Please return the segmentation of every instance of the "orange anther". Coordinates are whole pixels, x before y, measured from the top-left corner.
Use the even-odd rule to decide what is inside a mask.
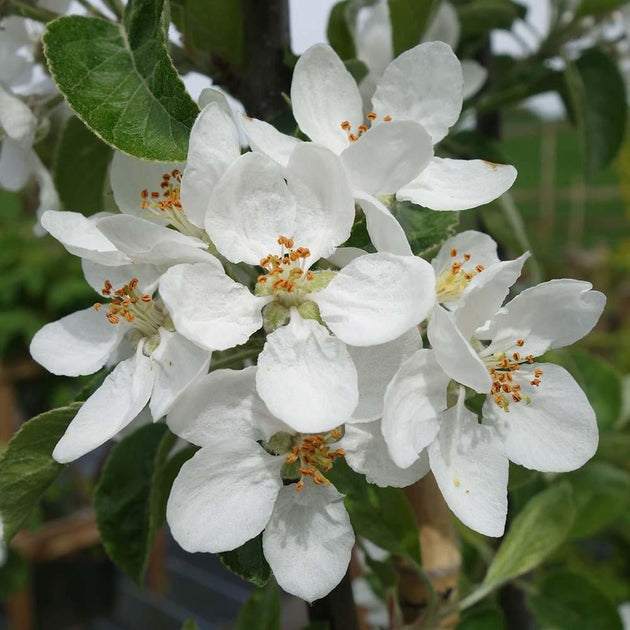
[[[358,140],[359,138],[358,136],[352,133],[351,132],[348,137],[351,142],[354,142]]]
[[[475,268],[478,273],[481,273],[484,269],[485,268],[482,264],[478,264]]]
[[[464,253],[464,257],[463,255],[465,261],[469,261],[471,257],[471,254],[469,253]]]
[[[347,131],[351,129],[351,123],[348,121],[343,121],[340,126],[343,130]]]
[[[141,192],[141,197],[144,199],[148,198],[149,193],[148,190],[149,189],[143,189]]]
[[[385,115],[387,116],[384,116],[383,120],[386,122],[388,122],[392,120],[392,117],[389,115]]]
[[[296,492],[300,492],[303,488],[304,486],[304,482],[305,481],[301,480],[296,483],[296,487],[295,488]]]
[[[362,134],[368,131],[368,129],[367,125],[363,124],[360,124],[358,127],[359,132]]]
[[[376,119],[377,118],[377,114],[376,113],[372,111],[373,112],[368,113],[366,117],[368,120],[372,121]]]
[[[515,361],[520,361],[520,354],[516,352],[512,354],[512,356]]]
[[[457,250],[456,248],[452,248],[450,251],[450,253],[451,257],[455,257],[457,254]]]
[[[522,347],[524,345],[525,341],[522,339],[517,339],[516,341],[516,345],[520,347]]]
[[[150,295],[148,294],[144,294],[143,296],[142,294],[141,300],[146,303],[151,302],[152,299]]]
[[[93,307],[97,312],[102,306],[102,304],[98,302],[96,303],[94,303]]]

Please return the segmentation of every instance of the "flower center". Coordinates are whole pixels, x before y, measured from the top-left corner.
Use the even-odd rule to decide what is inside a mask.
[[[306,260],[310,255],[310,249],[302,247],[294,248],[294,240],[280,235],[277,243],[282,246],[280,255],[269,254],[260,261],[260,266],[267,272],[258,277],[256,291],[259,295],[273,295],[286,306],[297,305],[301,303],[307,294],[314,289],[309,285],[315,278],[315,274],[307,269]]]
[[[340,127],[346,132],[350,142],[355,142],[370,129],[371,125],[378,117],[376,113],[372,111],[373,112],[368,113],[364,122],[358,125],[355,133],[352,129],[351,123],[347,120],[340,123]],[[385,115],[382,120],[385,122],[390,122],[393,118],[389,115]]]
[[[286,455],[286,464],[297,469],[296,479],[299,473],[299,480],[296,484],[296,492],[301,491],[304,486],[304,479],[310,476],[315,484],[328,486],[332,483],[323,475],[332,469],[335,459],[344,456],[345,452],[342,448],[332,449],[332,445],[342,437],[341,429],[334,429],[325,434],[297,436],[298,442],[293,447],[292,451]]]
[[[539,387],[543,371],[537,367],[533,372],[526,370],[519,374],[522,364],[532,364],[534,360],[533,354],[522,356],[516,351],[509,356],[503,352],[498,352],[482,358],[488,367],[492,382],[491,395],[495,404],[508,413],[511,402],[516,403],[522,402],[531,403],[531,398],[522,392],[522,386],[528,384],[533,387]],[[516,345],[521,348],[525,343],[523,339],[516,339]]]
[[[459,298],[474,276],[479,274],[484,270],[484,266],[480,264],[472,267],[471,257],[471,253],[464,253],[460,260],[458,257],[458,252],[456,248],[452,248],[450,252],[450,259],[437,274],[436,285],[436,293],[438,302],[442,303],[453,302],[459,299]]]
[[[106,316],[110,323],[117,324],[123,319],[137,329],[141,331],[145,337],[151,337],[157,333],[159,328],[166,322],[167,316],[162,307],[155,302],[149,294],[137,294],[138,278],[132,278],[129,282],[119,289],[114,290],[112,284],[109,280],[105,280],[104,287],[101,292],[103,296],[111,299],[108,305]],[[96,311],[100,310],[103,304],[98,302],[93,305]]]

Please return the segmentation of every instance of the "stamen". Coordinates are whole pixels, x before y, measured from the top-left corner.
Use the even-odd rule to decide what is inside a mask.
[[[336,458],[345,456],[345,451],[341,448],[332,451],[330,447],[342,437],[342,432],[338,429],[334,429],[327,434],[321,434],[301,436],[301,443],[294,446],[292,452],[288,453],[285,458],[288,464],[299,462],[300,479],[297,483],[295,488],[298,493],[304,486],[304,479],[310,477],[315,484],[329,486],[330,482],[323,473],[330,471]]]
[[[389,115],[385,115],[387,116],[384,116],[383,120],[386,122],[390,122],[392,119],[393,118]]]
[[[377,116],[377,114],[376,113],[372,111],[373,112],[368,113],[366,117],[368,120],[372,121],[376,120]]]

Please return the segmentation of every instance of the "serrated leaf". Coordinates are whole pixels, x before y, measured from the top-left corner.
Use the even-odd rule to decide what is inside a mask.
[[[72,117],[66,123],[56,151],[53,173],[56,188],[64,208],[81,212],[93,213],[104,210],[103,194],[106,186],[108,169],[112,154],[112,149],[95,135],[76,117]]]
[[[241,578],[254,584],[259,587],[265,586],[268,582],[271,576],[271,570],[263,554],[262,541],[262,533],[240,546],[234,550],[218,554],[221,561],[228,569]]]
[[[76,403],[41,414],[28,421],[14,436],[0,459],[0,512],[4,525],[4,538],[8,541],[12,538],[37,504],[43,493],[66,466],[52,459],[52,452],[57,443],[80,408],[81,403]]]
[[[591,630],[623,630],[623,625],[615,606],[597,587],[585,578],[567,571],[562,571],[548,576],[537,587],[536,591],[527,595],[527,606],[534,614],[540,626],[557,630],[573,630],[580,628]]]
[[[533,497],[515,519],[497,552],[487,572],[483,584],[486,588],[495,587],[533,569],[545,560],[568,536],[573,525],[575,512],[570,485],[565,482],[553,486]]]
[[[104,548],[113,562],[140,586],[142,582],[157,528],[163,521],[163,488],[160,482],[167,456],[175,441],[175,436],[171,434],[165,424],[149,424],[140,428],[114,447],[103,469],[100,481],[94,492],[94,505],[99,529]]]
[[[246,602],[239,614],[236,624],[236,630],[251,630],[254,628],[257,630],[279,630],[281,609],[279,589],[275,581],[271,580],[262,588],[255,590]]]
[[[447,211],[442,212],[420,207],[411,203],[395,200],[390,211],[398,220],[404,230],[414,254],[427,258],[433,257],[437,252],[441,244],[454,234],[459,221],[459,213]]]
[[[586,177],[590,177],[610,163],[620,149],[624,138],[627,112],[625,85],[616,62],[600,48],[590,48],[575,62],[567,61],[565,73],[565,101],[580,134],[582,155]]]
[[[345,495],[344,503],[350,516],[351,522],[357,534],[364,537],[393,554],[406,557],[415,563],[420,564],[419,534],[416,520],[406,496],[400,489],[391,487],[383,488],[368,483],[363,476],[353,471],[343,460],[338,460],[328,476],[339,491]]]
[[[350,17],[348,13],[350,4],[350,0],[343,0],[333,6],[330,12],[326,32],[328,42],[342,60],[356,59],[356,50],[348,18]]]
[[[166,41],[168,15],[163,2],[152,0],[130,0],[126,7],[122,26],[96,17],[64,16],[49,23],[43,39],[44,50],[52,77],[78,117],[104,141],[126,153],[149,160],[174,162],[186,160],[189,133],[199,109],[187,93],[167,54]]]
[[[424,0],[420,3],[416,0],[388,0],[393,42],[394,56],[398,56],[403,52],[419,44],[426,29],[439,5],[440,0]]]
[[[591,536],[611,523],[630,506],[630,473],[602,462],[592,462],[567,477],[573,488],[573,496],[576,509],[576,516],[571,533],[571,538],[581,538]]]

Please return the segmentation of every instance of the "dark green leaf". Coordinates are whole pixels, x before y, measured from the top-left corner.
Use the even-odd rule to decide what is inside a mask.
[[[424,0],[420,3],[416,0],[388,0],[392,32],[394,55],[396,56],[420,43],[422,37],[439,5],[440,0]]]
[[[45,52],[53,78],[77,115],[104,141],[124,152],[145,159],[160,161],[182,161],[186,159],[189,133],[199,109],[187,93],[168,56],[165,40],[168,16],[163,4],[153,0],[130,0],[125,9],[124,25],[114,24],[103,19],[78,16],[66,16],[49,23],[43,39]]]
[[[478,610],[466,615],[457,626],[457,630],[505,630],[506,628],[504,617],[501,611],[495,608],[486,608],[488,609]]]
[[[598,15],[603,13],[610,12],[627,3],[628,0],[582,0],[576,15],[580,17],[588,15]]]
[[[94,494],[94,505],[103,546],[114,563],[141,586],[157,528],[163,521],[163,488],[160,482],[168,453],[173,445],[175,438],[164,424],[148,424],[137,430],[114,447],[104,467],[102,475]]]
[[[589,49],[575,62],[567,62],[565,74],[565,100],[580,133],[585,173],[590,177],[611,162],[622,145],[625,129],[627,111],[625,85],[616,62],[606,53],[598,48]]]
[[[281,609],[280,600],[280,594],[275,580],[271,580],[262,588],[255,590],[249,598],[241,610],[236,623],[236,630],[279,630]]]
[[[527,597],[527,604],[541,626],[558,630],[574,630],[581,628],[592,630],[622,630],[623,626],[621,620],[613,603],[587,579],[567,571],[563,571],[548,576],[542,583],[538,584],[536,592],[529,593]]]
[[[630,504],[630,474],[613,466],[598,462],[592,462],[567,477],[573,488],[573,496],[576,509],[576,516],[571,535],[574,539],[591,536],[612,522],[627,509]]]
[[[223,66],[227,63],[237,66],[243,64],[244,48],[242,6],[241,0],[224,0],[217,2],[205,0],[172,0],[173,20],[182,33],[185,46],[187,50],[191,49],[208,53],[210,60],[214,65]]]
[[[190,619],[186,620],[182,626],[181,630],[198,630],[198,625],[195,619],[193,618],[188,618]]]
[[[80,408],[80,403],[76,403],[44,413],[29,420],[14,436],[0,459],[0,511],[4,525],[4,536],[7,541],[13,537],[38,502],[40,497],[65,467],[52,459],[52,453],[57,443]]]
[[[271,576],[271,570],[263,554],[262,541],[262,534],[259,535],[245,543],[240,547],[234,550],[218,554],[223,564],[231,571],[243,579],[253,583],[259,587],[265,586],[268,582]]]
[[[565,482],[552,486],[531,499],[512,524],[496,554],[483,582],[486,587],[495,587],[533,569],[546,559],[567,537],[573,525],[575,509],[571,495],[571,486]]]
[[[111,148],[90,131],[78,118],[72,117],[67,121],[56,152],[53,173],[56,188],[64,208],[90,214],[104,210],[103,194],[107,183],[107,174],[112,152]]]
[[[330,630],[330,626],[328,622],[319,620],[321,621],[313,621],[306,626],[301,630]]]
[[[419,534],[415,518],[405,494],[398,488],[383,488],[367,483],[364,476],[354,472],[343,460],[338,460],[328,476],[339,491],[345,495],[344,503],[349,513],[352,524],[357,533],[394,554],[406,557],[420,565]]]
[[[438,212],[415,205],[410,202],[394,201],[391,210],[392,214],[397,218],[404,230],[414,254],[429,258],[434,256],[442,243],[454,234],[459,221],[459,212]]]
[[[26,587],[31,577],[31,570],[30,563],[18,553],[12,550],[8,550],[5,562],[0,567],[0,599],[5,600],[14,593]]]
[[[484,37],[493,29],[510,29],[514,21],[525,16],[527,10],[524,6],[510,0],[475,0],[457,7],[458,15],[461,27],[461,38],[466,39],[476,37]]]
[[[330,13],[327,28],[327,38],[329,43],[342,60],[356,59],[356,51],[351,30],[350,29],[348,8],[350,4],[349,0],[344,0],[334,5]]]
[[[356,59],[350,59],[343,62],[346,68],[350,73],[358,85],[364,77],[368,74],[369,70],[367,66],[363,61]]]

